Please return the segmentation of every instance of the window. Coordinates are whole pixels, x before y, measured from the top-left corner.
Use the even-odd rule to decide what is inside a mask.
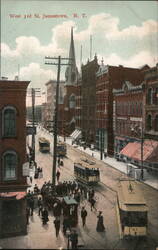
[[[157,105],[158,105],[158,88],[155,88],[154,95],[154,104]]]
[[[151,105],[153,103],[152,96],[152,88],[150,88],[149,90],[148,88],[147,97],[147,104]]]
[[[143,112],[142,107],[143,106],[141,102],[140,103],[140,113],[138,114],[142,115],[142,110]]]
[[[16,110],[15,108],[11,106],[8,106],[4,108],[2,112],[2,136],[9,137],[15,137],[16,135]]]
[[[155,131],[158,131],[158,115],[156,115],[155,118],[154,123],[154,127]]]
[[[71,108],[75,108],[75,95],[72,94],[69,98],[69,107]]]
[[[17,161],[17,156],[16,152],[12,151],[8,151],[4,153],[2,157],[3,162],[4,176],[4,180],[15,180],[16,178]]]
[[[148,115],[147,118],[147,129],[148,131],[151,130],[152,126],[152,122],[151,115]]]

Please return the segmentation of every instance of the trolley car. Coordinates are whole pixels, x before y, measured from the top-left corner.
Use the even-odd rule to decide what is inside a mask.
[[[78,221],[78,204],[74,198],[68,196],[64,196],[66,197],[63,197],[62,205],[63,209],[63,215],[67,217],[69,220],[71,227],[75,227],[77,225]]]
[[[57,145],[57,155],[60,157],[65,157],[67,152],[67,148],[65,143],[63,142],[58,142]]]
[[[100,180],[100,173],[99,168],[94,161],[88,160],[90,159],[84,158],[86,159],[80,159],[82,160],[77,163],[74,163],[74,175],[78,181],[82,182],[89,185],[98,183]]]
[[[142,194],[139,185],[141,185],[134,180],[130,180],[126,179],[127,180],[122,180],[119,182],[117,196],[117,207],[116,205],[118,220],[119,230],[120,234],[120,238],[124,238],[139,237],[141,236],[146,237],[147,233],[147,218],[148,208],[146,204],[146,202]]]
[[[50,143],[46,138],[42,137],[40,137],[39,140],[39,151],[43,153],[46,152],[50,152]]]

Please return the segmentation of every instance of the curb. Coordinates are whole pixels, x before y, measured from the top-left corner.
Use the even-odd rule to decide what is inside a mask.
[[[117,171],[118,171],[127,176],[127,174],[116,168],[108,163],[106,163],[106,162],[99,159],[94,158],[97,160],[101,162],[114,169]],[[92,157],[89,153],[85,152],[78,148],[76,148],[71,145],[67,143],[66,143],[68,146],[72,148],[76,151],[80,150],[82,152],[85,154],[90,155]],[[142,181],[137,181],[144,184],[145,184],[145,185],[150,187],[155,190],[158,191],[158,189],[154,187],[149,184]],[[113,190],[111,190],[115,192],[117,191]]]

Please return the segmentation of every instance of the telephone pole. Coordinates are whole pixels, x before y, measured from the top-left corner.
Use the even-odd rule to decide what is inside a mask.
[[[57,57],[45,57],[45,59],[58,60],[58,62],[45,62],[45,64],[52,65],[56,65],[58,66],[57,75],[56,93],[56,98],[54,114],[54,142],[53,157],[53,161],[52,178],[52,183],[54,186],[55,188],[56,180],[56,168],[57,150],[57,140],[58,122],[58,108],[59,90],[60,74],[60,70],[61,66],[66,65],[64,66],[71,65],[70,63],[61,63],[62,60],[71,60],[71,58],[61,58],[61,56]]]

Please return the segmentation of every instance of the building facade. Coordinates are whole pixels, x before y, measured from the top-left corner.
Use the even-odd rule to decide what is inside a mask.
[[[43,115],[45,118],[44,127],[50,131],[54,130],[53,129],[54,114],[56,102],[56,84],[57,84],[56,80],[50,80],[45,84],[46,86],[46,94],[47,92],[46,104],[44,108],[45,115],[44,113]],[[63,104],[64,100],[63,98],[64,94],[64,85],[65,81],[61,80],[59,84],[59,93],[58,104],[61,105]],[[58,118],[59,120],[61,119],[60,114],[59,114]]]
[[[149,69],[145,72],[145,94],[146,92],[145,98],[145,119],[146,123],[145,130],[145,136],[150,139],[158,140],[158,64],[156,64],[156,66]]]
[[[97,73],[99,67],[97,59],[95,55],[94,59],[81,67],[82,73],[82,83],[81,90],[82,102],[81,104],[82,108],[81,119],[82,137],[84,141],[85,141],[87,145],[94,144],[95,142],[96,121],[96,115],[95,111],[96,109],[96,71]]]
[[[66,69],[65,73],[64,100],[64,132],[67,136],[71,134],[75,129],[76,120],[75,116],[76,116],[75,112],[76,108],[76,95],[78,79],[78,70],[76,64],[75,51],[73,33],[73,28],[71,28],[71,38],[70,43],[69,56],[68,65]]]
[[[149,169],[158,169],[158,141],[156,141],[156,136],[157,102],[157,90],[158,85],[156,83],[157,75],[152,73],[154,72],[155,74],[157,69],[155,67],[151,69],[146,65],[140,69],[140,73],[146,78],[142,82],[136,81],[133,84],[129,81],[125,81],[120,89],[115,89],[113,90],[115,106],[115,155],[117,159],[133,163],[143,169],[144,167]]]
[[[139,85],[143,82],[144,78],[144,70],[145,70],[150,67],[145,65],[142,69],[123,67],[122,65],[116,66],[105,65],[101,65],[99,68],[98,72],[96,73],[97,79],[97,118],[96,137],[97,137],[96,141],[98,141],[98,146],[99,148],[100,139],[102,138],[104,145],[104,149],[110,157],[114,155],[114,136],[116,124],[115,119],[116,119],[115,112],[116,106],[114,98],[113,89],[122,89],[123,84],[128,82],[134,86]],[[99,135],[99,131],[102,131],[102,136]],[[107,145],[107,150],[106,148]]]
[[[106,152],[108,147],[107,141],[108,133],[108,102],[109,90],[107,78],[107,66],[104,65],[102,60],[102,64],[99,67],[98,71],[96,73],[96,144],[95,146],[101,153],[102,156],[103,152]]]
[[[135,86],[131,83],[129,81],[125,81],[121,89],[114,89],[113,91],[115,98],[114,97],[115,107],[115,115],[114,113],[115,119],[115,156],[119,155],[120,151],[130,142],[132,142],[136,140],[137,139],[141,138],[141,131],[143,127],[144,121],[143,109],[144,103],[144,90],[143,92],[144,87],[143,83]]]
[[[28,81],[20,81],[0,80],[0,124],[1,122],[0,131],[0,198],[0,237],[7,237],[26,233],[26,202],[25,198],[27,187],[28,187],[26,177],[24,171],[23,173],[25,163],[28,167],[27,161],[26,152],[26,90],[29,83]]]

